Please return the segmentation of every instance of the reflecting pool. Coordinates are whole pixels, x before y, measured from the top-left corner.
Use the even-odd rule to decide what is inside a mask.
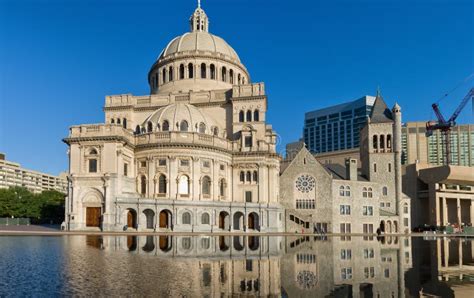
[[[0,236],[0,296],[130,296],[185,297],[269,296],[282,297],[418,297],[421,293],[449,297],[474,297],[474,247],[471,239],[374,237],[325,237],[303,236],[295,237],[253,236],[58,236],[54,237],[38,236]]]

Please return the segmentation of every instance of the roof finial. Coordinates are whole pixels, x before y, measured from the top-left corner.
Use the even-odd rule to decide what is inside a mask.
[[[198,0],[198,8],[201,8],[201,0]]]
[[[380,86],[377,86],[377,92],[376,97],[380,97],[381,95],[381,91]]]

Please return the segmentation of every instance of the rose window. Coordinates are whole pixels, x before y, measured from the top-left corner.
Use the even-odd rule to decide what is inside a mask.
[[[296,187],[300,192],[307,193],[313,190],[315,186],[315,180],[312,176],[308,175],[301,175],[296,181]]]
[[[317,283],[317,278],[315,274],[313,272],[304,270],[305,271],[300,271],[297,276],[297,281],[300,287],[304,289],[311,289],[315,287]]]

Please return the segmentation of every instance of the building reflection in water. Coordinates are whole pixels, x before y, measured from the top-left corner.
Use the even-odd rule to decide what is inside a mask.
[[[240,236],[163,236],[148,236],[86,237],[86,241],[79,237],[69,237],[68,241],[79,242],[74,247],[81,246],[81,254],[71,254],[72,262],[79,267],[71,266],[70,279],[82,278],[84,269],[97,268],[93,275],[88,274],[87,279],[96,283],[103,290],[94,293],[140,294],[157,296],[224,297],[235,295],[309,297],[418,297],[420,293],[445,297],[471,296],[474,291],[474,248],[471,240],[441,238],[429,239],[402,237],[315,237],[311,236],[275,237]],[[95,253],[91,252],[91,247],[99,248]]]

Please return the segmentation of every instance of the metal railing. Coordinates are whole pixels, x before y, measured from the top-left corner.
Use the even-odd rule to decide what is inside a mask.
[[[4,225],[8,226],[19,225],[30,225],[30,218],[0,218],[0,226]]]

